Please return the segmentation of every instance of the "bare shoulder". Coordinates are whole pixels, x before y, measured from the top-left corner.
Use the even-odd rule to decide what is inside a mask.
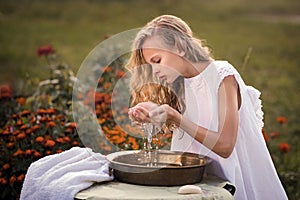
[[[226,76],[222,81],[220,85],[220,87],[231,88],[231,87],[236,88],[238,88],[238,84],[236,80],[234,75],[228,75],[230,76]]]

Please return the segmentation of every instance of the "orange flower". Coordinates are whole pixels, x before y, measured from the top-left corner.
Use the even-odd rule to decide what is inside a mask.
[[[47,121],[47,117],[43,117],[38,121],[42,122],[42,123]]]
[[[33,156],[37,158],[40,157],[41,157],[41,153],[35,150],[33,152]]]
[[[16,143],[10,142],[6,144],[6,146],[8,149],[12,149],[15,145],[15,144]]]
[[[20,130],[16,130],[13,132],[13,136],[14,134],[15,136],[19,134],[20,133],[22,132]]]
[[[20,129],[20,130],[24,130],[28,128],[29,127],[25,124],[21,126]]]
[[[23,155],[23,151],[19,148],[14,154],[13,152],[13,156],[16,157],[20,155]]]
[[[69,128],[66,128],[64,132],[67,134],[69,134],[73,132],[73,129]]]
[[[275,132],[272,132],[269,134],[271,138],[275,138],[279,137],[279,133],[274,131]]]
[[[44,138],[41,136],[39,136],[35,138],[35,142],[37,143],[41,143],[44,142]]]
[[[30,122],[32,124],[33,124],[37,121],[36,117],[32,116]]]
[[[281,144],[280,142],[279,149],[281,153],[288,153],[290,150],[290,145],[288,143],[284,142],[282,142]]]
[[[18,120],[16,124],[16,125],[21,126],[23,124],[21,120]]]
[[[70,137],[66,136],[64,136],[63,139],[65,143],[67,143],[71,141]]]
[[[46,147],[53,147],[55,145],[55,141],[54,141],[50,139],[46,140],[46,143],[43,145]]]
[[[39,125],[35,125],[32,127],[32,131],[36,131],[40,129],[40,126]]]
[[[9,135],[10,133],[10,132],[9,128],[7,128],[1,133],[4,135]]]
[[[11,185],[12,184],[17,180],[17,179],[15,175],[11,176],[9,181]]]
[[[31,134],[32,133],[32,129],[28,128],[30,129],[28,129],[24,132],[27,134]]]
[[[3,170],[6,170],[10,168],[10,164],[8,163],[7,163],[2,166]]]
[[[56,113],[56,110],[54,108],[50,108],[46,110],[46,113],[52,115]]]
[[[43,115],[47,113],[45,109],[39,109],[37,112],[38,115]]]
[[[77,141],[73,141],[72,144],[72,146],[79,146],[79,142]]]
[[[100,83],[104,82],[104,78],[102,77],[101,76],[98,80],[98,83]]]
[[[74,129],[77,128],[77,124],[75,122],[71,122],[67,124],[67,127],[70,128]]]
[[[7,184],[8,182],[6,178],[0,178],[0,182],[2,186],[8,185]]]
[[[27,100],[23,97],[20,97],[15,100],[21,105],[25,105],[26,101]]]
[[[28,149],[25,151],[25,155],[28,156],[30,156],[32,154],[32,150]]]
[[[277,122],[281,124],[286,124],[287,122],[287,121],[286,117],[282,116],[278,116],[276,119]]]
[[[110,88],[111,87],[111,83],[110,82],[106,82],[103,84],[103,88],[106,90]]]
[[[17,114],[12,114],[11,118],[17,120],[15,119],[19,118],[19,115]]]
[[[60,137],[61,138],[57,138],[56,141],[57,142],[62,144],[65,143],[64,139]]]
[[[55,153],[60,153],[64,151],[60,149],[55,151],[57,152]]]
[[[57,124],[53,121],[49,121],[51,122],[48,122],[46,126],[47,128],[51,127],[55,127],[56,125]]]
[[[110,72],[111,70],[110,66],[107,66],[104,68],[104,72]]]
[[[18,182],[22,182],[24,180],[25,176],[26,175],[22,174],[18,176],[17,179]]]
[[[19,134],[15,137],[19,140],[24,139],[26,137],[25,133],[21,133]]]
[[[21,112],[21,116],[26,116],[30,114],[30,111],[28,110],[24,110]]]

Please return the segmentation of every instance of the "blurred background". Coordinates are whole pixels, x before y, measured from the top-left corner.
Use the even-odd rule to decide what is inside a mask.
[[[300,80],[299,76],[300,58],[300,1],[296,0],[213,0],[209,1],[205,0],[163,0],[159,1],[143,0],[136,1],[132,0],[64,0],[41,1],[33,0],[0,0],[0,85],[5,84],[13,85],[15,94],[20,95],[29,91],[34,93],[35,87],[25,87],[29,80],[36,83],[48,77],[49,73],[44,57],[38,56],[37,49],[41,46],[50,44],[54,47],[55,51],[70,67],[76,73],[84,59],[93,48],[108,37],[130,29],[142,27],[147,22],[161,14],[171,14],[180,17],[189,24],[197,37],[205,40],[207,45],[213,50],[214,58],[227,60],[235,66],[242,76],[247,84],[254,86],[262,92],[263,108],[265,115],[265,126],[264,133],[272,155],[279,155],[274,157],[274,162],[285,180],[286,188],[290,187],[289,192],[292,198],[298,198],[299,194],[295,194],[300,183],[294,180],[299,179],[300,153],[299,146],[300,122],[299,115],[300,111],[299,90]],[[288,144],[288,150],[283,151],[278,147],[283,143]]]

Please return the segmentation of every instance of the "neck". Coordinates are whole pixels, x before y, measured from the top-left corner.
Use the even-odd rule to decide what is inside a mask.
[[[188,62],[187,65],[188,66],[185,74],[184,75],[185,78],[190,78],[198,75],[203,71],[204,71],[209,64],[214,60],[212,59],[206,61],[202,61],[195,63]]]

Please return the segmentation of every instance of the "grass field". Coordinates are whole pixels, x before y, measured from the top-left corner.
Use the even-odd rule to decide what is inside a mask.
[[[240,0],[228,1],[217,0],[213,1],[200,1],[196,0],[184,1],[172,1],[164,0],[159,2],[126,0],[122,1],[0,1],[0,81],[21,79],[27,77],[38,77],[42,78],[47,76],[48,71],[44,66],[44,60],[36,56],[36,48],[45,44],[52,44],[61,56],[71,65],[75,72],[89,52],[109,34],[113,35],[126,30],[143,26],[147,21],[161,14],[174,14],[186,20],[191,26],[197,36],[206,40],[208,45],[212,48],[215,58],[229,60],[237,67],[247,83],[253,85],[262,91],[267,122],[271,123],[275,116],[286,115],[292,123],[293,129],[298,128],[300,107],[299,98],[299,83],[300,47],[300,25],[299,14],[300,2],[293,0],[244,1]],[[246,66],[243,66],[244,59],[250,47],[252,52]]]
[[[206,40],[207,44],[211,47],[215,58],[229,60],[239,71],[247,84],[253,85],[261,91],[265,115],[265,128],[267,132],[278,131],[284,131],[280,139],[290,143],[292,156],[288,158],[299,172],[300,154],[299,145],[300,123],[299,117],[300,109],[299,93],[300,41],[300,1],[294,0],[233,0],[229,1],[223,0],[190,0],[186,1],[174,0],[165,0],[157,1],[143,0],[137,1],[131,0],[117,1],[113,0],[65,1],[31,1],[27,0],[21,1],[13,0],[11,1],[0,1],[0,84],[11,81],[16,84],[25,79],[45,78],[48,74],[44,59],[38,57],[36,51],[39,46],[47,44],[52,44],[59,54],[71,65],[75,72],[79,69],[81,63],[91,50],[108,36],[131,29],[140,27],[153,18],[162,14],[173,14],[180,17],[190,24],[196,36]],[[276,123],[276,116],[285,116],[288,121],[287,127],[283,128]],[[245,58],[248,52],[250,56],[245,64]]]

